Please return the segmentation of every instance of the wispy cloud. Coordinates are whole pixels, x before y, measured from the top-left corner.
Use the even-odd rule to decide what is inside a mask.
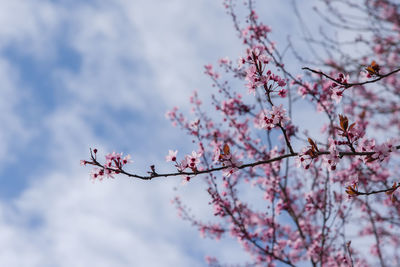
[[[18,175],[24,176],[22,189],[10,198],[2,198],[0,205],[0,261],[6,266],[203,266],[204,254],[220,255],[228,261],[246,259],[236,244],[221,240],[226,250],[217,249],[218,244],[198,240],[198,233],[187,223],[179,219],[174,208],[169,202],[176,193],[172,187],[181,185],[179,180],[170,180],[145,183],[124,178],[93,184],[88,179],[88,169],[79,167],[79,159],[87,157],[88,147],[96,144],[105,152],[122,147],[133,154],[135,166],[144,166],[149,162],[158,163],[165,155],[158,152],[143,153],[145,145],[165,151],[172,145],[165,143],[167,136],[175,136],[172,132],[158,130],[166,108],[175,105],[185,105],[187,97],[193,88],[210,88],[207,79],[201,75],[203,65],[216,59],[218,55],[232,53],[238,47],[221,45],[235,39],[233,31],[227,33],[230,21],[216,2],[158,1],[135,2],[119,1],[88,1],[71,4],[61,1],[14,2],[2,1],[2,26],[0,30],[0,48],[3,52],[0,63],[2,113],[0,117],[3,126],[1,136],[3,159],[20,146],[8,171],[3,171],[1,180],[13,179],[14,169],[21,168]],[[193,207],[199,216],[210,217],[201,182],[195,186],[182,189],[181,193],[190,195],[189,204],[204,203],[205,207]],[[17,184],[16,180],[7,185],[11,188]],[[144,167],[139,167],[137,171],[145,171]]]

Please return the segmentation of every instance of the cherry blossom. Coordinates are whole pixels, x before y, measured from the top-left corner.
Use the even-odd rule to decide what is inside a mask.
[[[171,161],[174,162],[177,160],[177,155],[178,151],[177,150],[173,151],[175,150],[169,150],[169,154],[166,157],[166,161],[169,162]]]
[[[203,179],[208,197],[204,202],[211,210],[215,220],[206,223],[194,215],[179,197],[173,201],[180,217],[194,226],[202,236],[218,240],[230,237],[250,255],[249,266],[400,266],[400,181],[399,177],[400,81],[400,10],[395,1],[377,0],[366,1],[346,0],[342,1],[324,0],[316,11],[323,19],[323,25],[341,33],[349,39],[344,41],[328,34],[330,30],[324,31],[320,40],[316,34],[304,37],[314,53],[304,55],[290,38],[286,47],[274,41],[273,29],[266,25],[264,16],[258,16],[254,1],[247,1],[243,7],[231,0],[224,0],[224,6],[231,19],[244,50],[236,57],[221,57],[215,65],[207,64],[203,70],[211,81],[210,86],[215,89],[209,104],[195,92],[190,98],[191,112],[181,112],[176,106],[166,113],[167,119],[187,133],[193,140],[183,158],[177,159],[178,151],[171,149],[164,160],[173,163],[169,172],[161,172],[152,164],[144,175],[129,170],[130,157],[114,152],[101,157],[96,149],[90,150],[90,158],[80,162],[84,166],[92,165],[91,180],[99,180],[124,175],[136,179],[148,180],[180,177],[186,186],[195,186],[192,179]],[[224,265],[211,255],[205,258],[210,266]],[[301,7],[293,0],[296,17],[301,16]],[[286,54],[290,51],[295,56],[288,59]]]

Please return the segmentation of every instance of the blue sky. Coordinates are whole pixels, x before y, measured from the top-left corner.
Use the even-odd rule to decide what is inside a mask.
[[[169,166],[163,162],[168,149],[176,148],[187,154],[193,149],[190,139],[164,119],[164,112],[176,105],[188,111],[187,99],[193,90],[197,88],[201,97],[207,97],[213,89],[203,73],[203,66],[225,56],[238,57],[242,51],[230,21],[219,1],[156,0],[70,1],[14,1],[0,0],[0,121],[2,128],[0,136],[0,261],[3,266],[204,266],[204,255],[218,256],[225,262],[242,262],[248,259],[234,241],[224,240],[219,243],[200,238],[195,229],[178,218],[170,200],[176,195],[175,186],[199,218],[211,218],[207,197],[200,179],[182,187],[179,178],[149,182],[135,181],[124,177],[93,184],[89,179],[89,168],[81,168],[78,160],[88,158],[89,147],[98,147],[100,153],[118,151],[131,154],[134,162],[131,167],[135,172],[144,172],[150,164],[156,164],[161,169],[168,170]],[[283,42],[295,23],[292,15],[288,16],[286,0],[273,6],[264,5],[266,20],[276,32],[286,33],[280,36]]]

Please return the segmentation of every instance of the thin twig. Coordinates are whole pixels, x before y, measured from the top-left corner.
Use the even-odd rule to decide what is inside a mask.
[[[91,156],[92,162],[86,161],[86,164],[97,166],[101,168],[113,171],[127,176],[144,180],[150,180],[154,178],[162,177],[181,176],[192,176],[219,171],[232,167],[233,166],[224,166],[202,170],[194,170],[190,172],[186,172],[160,173],[153,172],[148,176],[138,175],[127,172],[121,168],[110,168],[106,167],[97,161],[96,157],[92,153]],[[287,158],[298,156],[299,155],[300,154],[297,152],[286,154],[266,160],[258,161],[241,165],[236,167],[237,169],[241,169],[258,166],[259,165],[269,164]],[[340,158],[347,156],[370,156],[377,153],[373,151],[367,152],[359,152],[343,151],[338,153]],[[330,151],[320,151],[315,153],[317,156],[330,154]],[[400,144],[394,148],[400,149]]]
[[[379,75],[379,77],[375,79],[366,81],[365,82],[349,83],[345,83],[337,81],[338,80],[328,75],[321,71],[315,70],[308,67],[304,67],[301,69],[310,71],[312,72],[323,76],[345,87],[345,88],[349,88],[353,86],[357,86],[376,82],[393,74],[400,71],[400,68],[394,70],[388,73],[383,75]]]

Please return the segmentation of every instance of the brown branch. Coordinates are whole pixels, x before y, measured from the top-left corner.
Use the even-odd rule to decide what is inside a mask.
[[[351,267],[354,267],[353,258],[352,259],[351,245],[351,241],[348,241],[346,244],[346,249],[348,253],[350,261],[350,263]]]
[[[394,192],[396,189],[400,188],[400,183],[396,186],[385,189],[375,191],[365,192],[361,192],[356,190],[353,192],[357,195],[369,195],[381,193],[387,193],[391,191]]]
[[[129,177],[136,178],[144,180],[150,180],[154,178],[164,177],[179,176],[197,176],[195,175],[210,173],[223,170],[232,167],[230,166],[224,166],[202,170],[195,169],[190,172],[181,171],[183,172],[163,173],[157,173],[152,169],[149,176],[138,175],[127,172],[121,168],[110,168],[106,167],[97,161],[96,157],[91,153],[91,161],[85,161],[85,163],[91,165],[95,166],[115,172],[118,174],[123,174]],[[245,164],[235,167],[242,170],[243,169],[260,165],[268,164],[288,158],[300,155],[297,151],[293,153],[286,154],[266,160],[263,160]],[[370,156],[377,152],[372,151],[368,152],[358,152],[344,151],[339,153],[339,157],[341,158],[345,156]],[[316,152],[316,156],[325,155],[331,154],[329,151],[320,151]],[[400,144],[394,148],[400,149]]]
[[[328,75],[321,71],[315,70],[308,67],[304,67],[301,69],[306,70],[321,75],[345,87],[346,89],[351,87],[354,86],[362,85],[370,83],[373,83],[378,81],[391,75],[400,71],[400,68],[394,70],[386,74],[382,75],[378,75],[378,78],[372,80],[364,81],[366,82],[350,83],[343,83],[338,81],[334,78]]]

